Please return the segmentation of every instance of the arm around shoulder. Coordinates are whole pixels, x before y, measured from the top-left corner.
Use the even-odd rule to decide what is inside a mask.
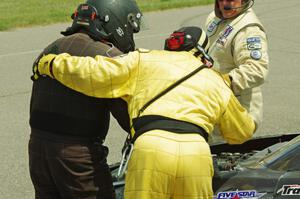
[[[129,83],[132,81],[131,78],[136,76],[132,74],[134,74],[138,65],[138,53],[130,54],[119,57],[111,58],[103,56],[98,55],[94,58],[90,57],[83,57],[71,56],[67,54],[61,54],[56,56],[52,64],[53,75],[55,79],[56,79],[63,84],[68,87],[89,96],[97,97],[102,98],[118,98],[130,94],[131,89]]]

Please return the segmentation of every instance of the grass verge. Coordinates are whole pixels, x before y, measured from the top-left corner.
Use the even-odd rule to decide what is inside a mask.
[[[79,4],[85,2],[85,0],[19,0],[1,0],[0,7],[0,31],[12,29],[18,27],[25,27],[37,25],[45,25],[54,23],[71,21],[70,16],[71,14]],[[143,12],[151,11],[168,9],[173,8],[186,7],[209,4],[215,0],[136,0],[139,6]]]

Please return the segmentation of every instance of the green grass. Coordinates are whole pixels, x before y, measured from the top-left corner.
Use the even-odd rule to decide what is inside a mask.
[[[70,16],[74,11],[79,4],[85,2],[85,0],[0,0],[0,31],[11,29],[18,27],[24,27],[38,25],[44,25],[61,22],[71,21]],[[201,5],[212,3],[215,0],[137,0],[139,6],[143,12],[168,9],[173,8]]]
[[[184,7],[190,7],[200,5],[205,5],[214,2],[214,0],[137,0],[138,4],[142,11],[146,12],[147,11],[163,10],[166,9]]]

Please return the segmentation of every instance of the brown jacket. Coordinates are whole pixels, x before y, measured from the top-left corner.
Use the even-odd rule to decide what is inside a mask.
[[[57,81],[50,78],[40,78],[39,80],[34,82],[33,86],[30,109],[30,127],[42,130],[65,135],[72,135],[88,137],[99,137],[104,140],[108,131],[110,116],[110,110],[116,118],[124,130],[129,131],[129,117],[127,111],[127,105],[122,99],[100,99],[89,97],[74,91],[64,86]],[[91,39],[87,34],[81,33],[77,33],[66,37],[63,37],[55,41],[47,47],[44,50],[41,54],[56,53],[61,53],[66,52],[73,55],[94,57],[97,55],[102,55],[112,57],[123,53],[111,45],[110,45]]]

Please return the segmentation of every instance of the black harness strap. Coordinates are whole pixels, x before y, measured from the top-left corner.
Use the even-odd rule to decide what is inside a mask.
[[[139,118],[141,113],[149,106],[155,101],[170,91],[183,82],[191,77],[197,73],[201,70],[205,68],[209,68],[210,67],[204,64],[203,64],[187,75],[183,77],[174,83],[172,84],[164,90],[163,91],[159,93],[145,104],[144,105],[139,111],[137,117],[133,119],[133,122],[131,128],[135,126],[135,120],[136,122]],[[133,139],[133,138],[130,132],[126,142],[129,141],[130,143]]]
[[[190,133],[202,135],[201,136],[207,141],[208,139],[208,135],[206,131],[201,127],[192,123],[184,121],[174,119],[162,116],[156,115],[145,115],[147,116],[142,116],[138,118],[134,119],[133,124],[134,122],[134,127],[135,133],[132,139],[133,144],[137,138],[144,133],[149,131],[152,130],[163,130],[168,131],[173,133],[184,134],[192,134]]]
[[[171,90],[173,89],[184,81],[188,79],[197,73],[201,70],[209,67],[206,65],[202,65],[187,75],[183,77],[174,83],[172,84],[164,90],[158,94],[146,103],[139,111],[139,113],[137,117],[138,118],[141,113],[150,105],[155,101],[167,93]]]

